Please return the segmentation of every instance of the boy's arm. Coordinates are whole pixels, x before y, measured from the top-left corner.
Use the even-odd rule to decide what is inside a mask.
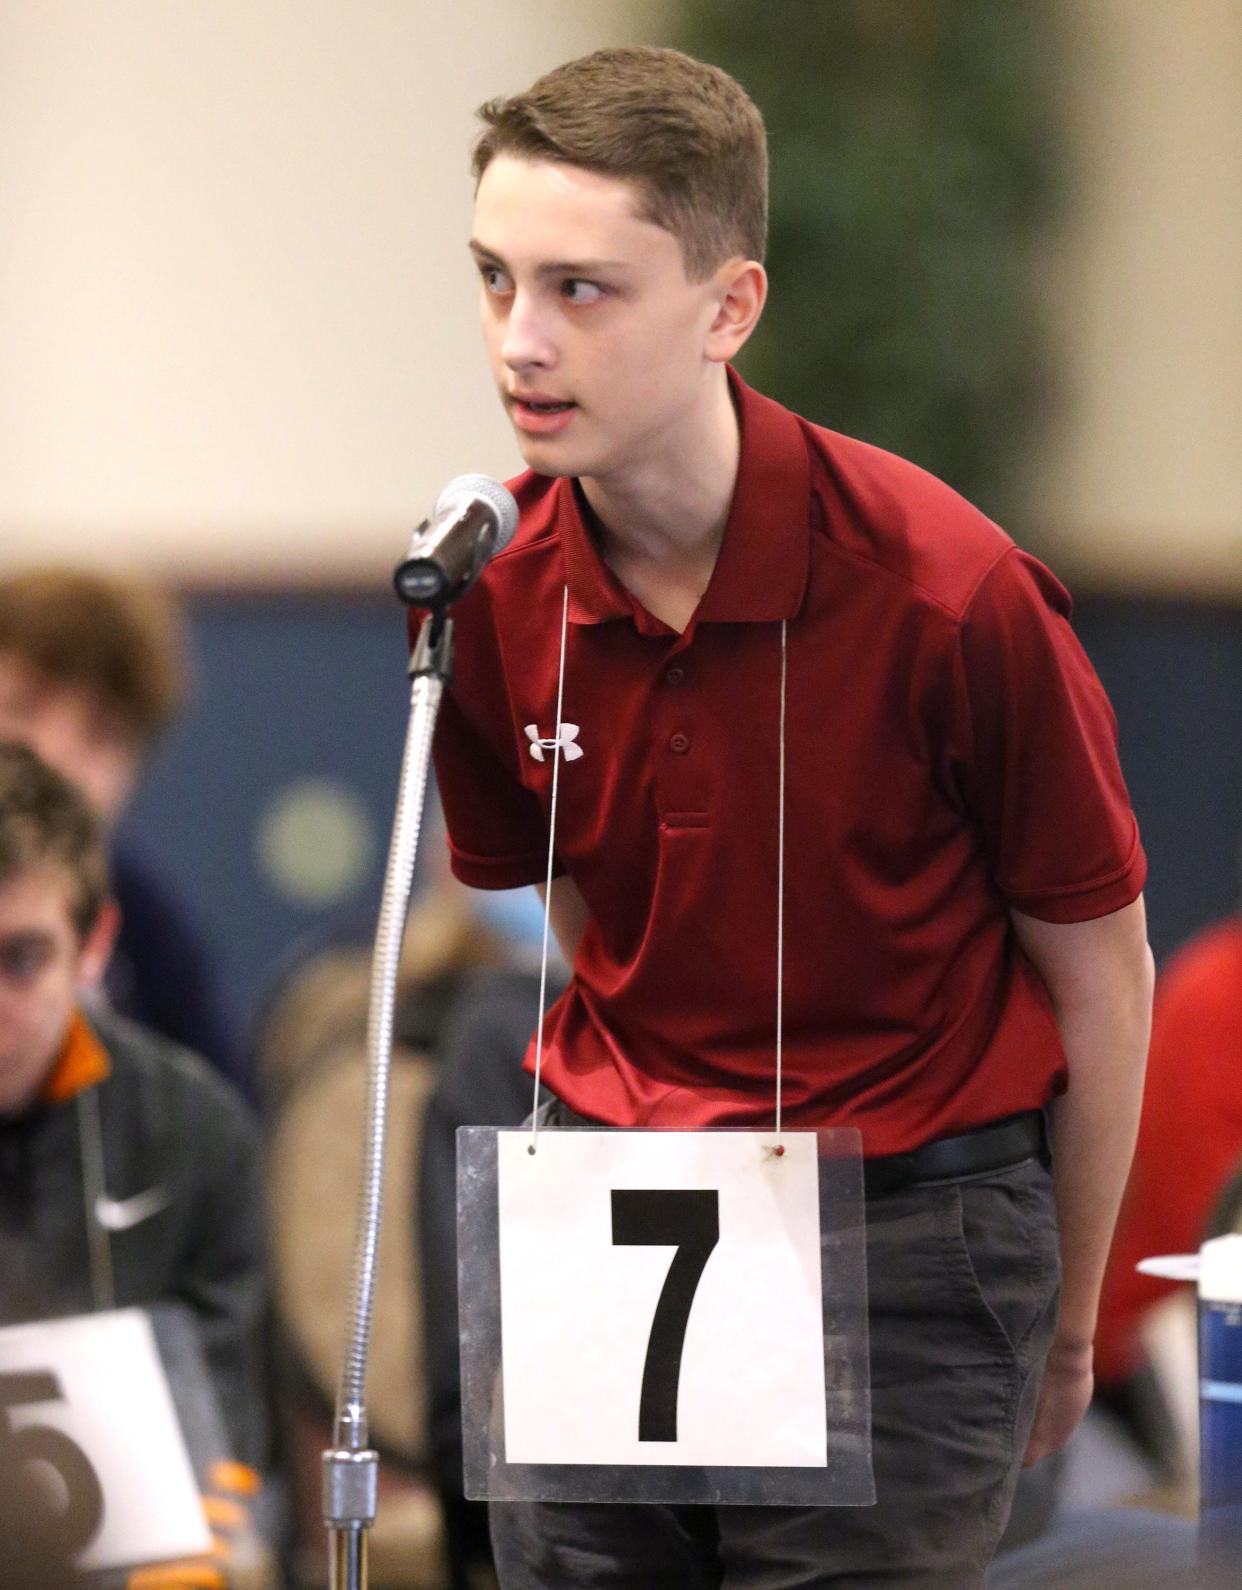
[[[564,874],[552,880],[551,891],[551,925],[566,965],[572,967],[576,953],[589,920],[589,910],[576,884],[569,875]],[[547,893],[546,885],[536,885],[540,899],[545,901]]]
[[[1093,1389],[1092,1348],[1101,1283],[1114,1226],[1135,1143],[1149,1035],[1154,966],[1147,940],[1142,897],[1108,916],[1077,923],[1055,924],[1010,911],[1018,941],[1048,988],[1068,1063],[1069,1089],[1052,1107],[1053,1172],[1062,1265],[1062,1294],[1057,1329],[1047,1364],[1025,1462],[1031,1464],[1063,1447],[1086,1410]]]

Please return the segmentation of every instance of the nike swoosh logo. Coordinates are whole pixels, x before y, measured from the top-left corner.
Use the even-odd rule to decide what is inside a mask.
[[[122,1200],[116,1200],[103,1196],[97,1198],[95,1208],[96,1217],[100,1225],[108,1231],[117,1232],[129,1229],[156,1214],[169,1204],[169,1196],[163,1188],[157,1186]]]

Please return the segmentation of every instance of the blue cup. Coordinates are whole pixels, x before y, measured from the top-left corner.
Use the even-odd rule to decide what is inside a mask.
[[[1231,1234],[1205,1243],[1201,1252],[1199,1291],[1200,1400],[1200,1528],[1201,1554],[1214,1564],[1225,1560],[1242,1564],[1242,1235]]]

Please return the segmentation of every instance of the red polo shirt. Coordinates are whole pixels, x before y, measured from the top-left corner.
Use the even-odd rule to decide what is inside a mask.
[[[457,610],[457,666],[437,736],[437,768],[456,876],[476,888],[510,888],[544,879],[553,760],[533,756],[527,725],[554,736],[563,587],[569,586],[569,616],[563,721],[578,726],[579,756],[560,763],[557,869],[572,874],[592,914],[568,990],[545,1021],[544,1077],[571,1109],[609,1124],[631,1126],[770,1125],[774,1110],[781,619],[788,622],[784,1059],[784,1116],[789,1126],[860,1126],[866,1154],[890,1153],[1042,1103],[1064,1085],[1064,1058],[1042,986],[1015,946],[1007,907],[1058,923],[1094,918],[1126,906],[1141,890],[1146,866],[1117,760],[1115,719],[1068,622],[1069,598],[1053,577],[947,486],[903,460],[804,421],[731,377],[743,433],[739,475],[718,561],[697,612],[681,636],[647,613],[598,556],[571,482],[527,473],[511,483],[522,513],[519,533]]]

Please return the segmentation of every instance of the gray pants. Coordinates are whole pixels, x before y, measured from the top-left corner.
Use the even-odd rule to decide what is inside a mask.
[[[1041,1371],[1055,1325],[1059,1263],[1050,1173],[1035,1159],[1005,1170],[902,1191],[867,1202],[873,1457],[878,1503],[864,1508],[701,1507],[513,1502],[491,1504],[491,1530],[502,1590],[878,1590],[976,1590],[1004,1529],[1034,1411]]]

